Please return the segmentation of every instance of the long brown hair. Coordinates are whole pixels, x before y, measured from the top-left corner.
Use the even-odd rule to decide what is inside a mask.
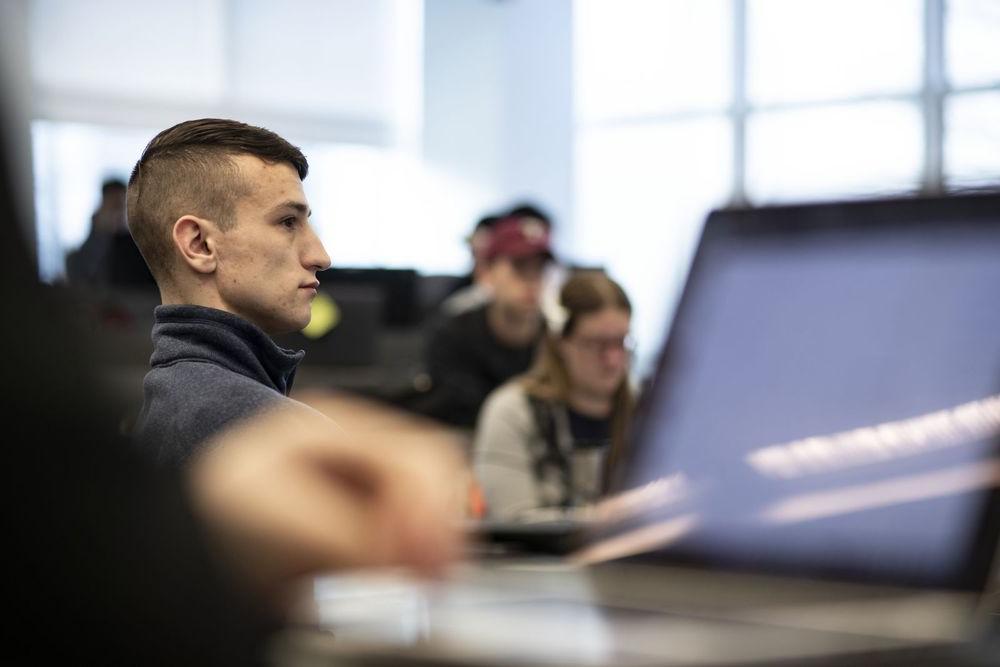
[[[558,340],[571,335],[580,318],[610,308],[620,309],[631,315],[632,311],[631,303],[621,286],[601,271],[591,270],[578,272],[564,284],[560,292],[559,302],[565,313],[565,321],[553,328],[544,336],[533,367],[519,379],[528,395],[544,401],[567,403],[569,398],[571,382],[565,362],[559,351]],[[625,450],[628,429],[634,408],[635,400],[627,373],[613,396],[611,418],[611,447],[605,463],[604,479],[606,485]]]

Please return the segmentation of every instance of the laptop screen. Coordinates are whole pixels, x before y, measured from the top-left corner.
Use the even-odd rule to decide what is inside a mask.
[[[995,549],[1000,455],[1000,195],[977,195],[951,198],[865,202],[715,212],[709,217],[669,339],[641,409],[629,462],[621,478],[624,503],[643,508],[621,527],[623,539],[647,540],[658,552],[720,566],[959,588],[981,587]]]

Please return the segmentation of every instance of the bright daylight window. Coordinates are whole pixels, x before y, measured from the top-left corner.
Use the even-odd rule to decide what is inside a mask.
[[[624,284],[634,301],[639,374],[647,373],[680,293],[698,233],[708,211],[719,205],[824,199],[1000,186],[1000,107],[1000,3],[991,0],[578,0],[574,3],[576,145],[576,256],[605,267]]]
[[[113,178],[127,181],[131,170],[146,143],[158,131],[81,123],[44,121],[32,122],[37,242],[41,279],[52,281],[64,276],[64,254],[82,244],[90,230],[90,219],[100,200],[100,187],[103,180]]]
[[[731,4],[728,0],[699,0],[686,2],[577,0],[574,6],[575,111],[577,120],[575,230],[572,253],[586,263],[602,265],[625,287],[634,303],[633,332],[638,343],[637,368],[648,366],[679,293],[703,212],[726,201],[732,178],[731,126],[725,118],[731,102],[732,61]]]
[[[327,1],[298,0],[298,12],[265,0],[241,0],[239,12],[223,11],[233,3],[176,0],[169,9],[125,0],[104,0],[100,21],[90,21],[94,32],[76,29],[94,8],[74,0],[38,0],[31,3],[32,80],[39,93],[32,129],[40,274],[44,280],[56,280],[64,275],[64,256],[85,240],[104,178],[127,178],[144,145],[160,130],[187,117],[230,116],[269,127],[302,148],[311,164],[304,188],[314,211],[313,221],[334,262],[341,266],[413,267],[428,273],[456,273],[466,270],[467,253],[461,242],[469,222],[478,216],[485,194],[425,167],[418,158],[422,94],[423,4],[412,0]],[[294,48],[265,49],[277,24],[296,36]],[[134,25],[146,25],[151,32],[136,32]]]

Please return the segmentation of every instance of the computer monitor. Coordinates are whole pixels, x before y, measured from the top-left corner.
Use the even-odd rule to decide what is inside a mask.
[[[939,197],[717,211],[708,218],[689,278],[652,383],[643,400],[631,452],[619,487],[646,509],[617,530],[661,538],[657,556],[720,566],[966,589],[982,586],[997,543],[1000,465],[1000,194]]]

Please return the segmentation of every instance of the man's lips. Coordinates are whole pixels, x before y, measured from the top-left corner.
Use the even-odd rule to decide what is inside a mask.
[[[320,285],[319,281],[314,281],[306,284],[300,285],[300,288],[318,290],[319,285]]]

